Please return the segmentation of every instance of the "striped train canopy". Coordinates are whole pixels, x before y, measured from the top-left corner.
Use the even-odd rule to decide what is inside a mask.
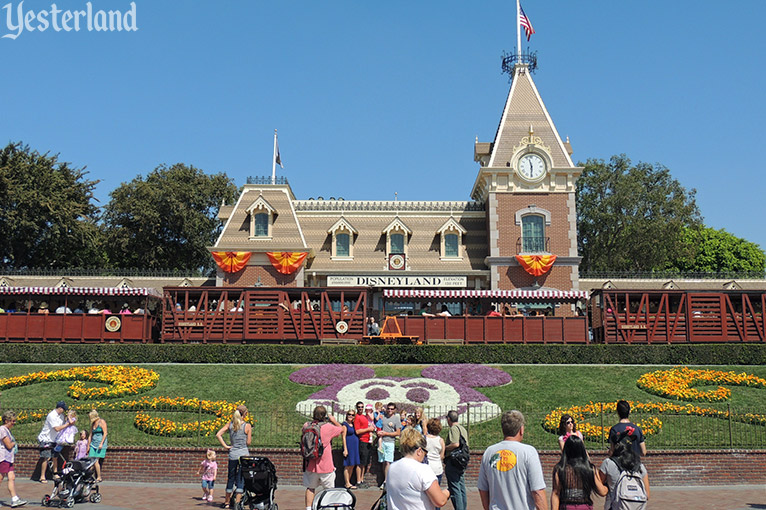
[[[482,298],[552,300],[575,300],[588,298],[588,291],[569,291],[550,289],[528,290],[523,289],[505,290],[445,290],[411,289],[384,289],[384,297],[389,298]]]
[[[0,287],[0,295],[29,295],[40,296],[63,295],[88,296],[105,296],[134,297],[143,296],[161,298],[162,296],[158,290],[153,288],[104,287]]]

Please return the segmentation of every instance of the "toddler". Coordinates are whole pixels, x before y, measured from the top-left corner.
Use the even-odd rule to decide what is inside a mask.
[[[89,432],[86,430],[81,430],[80,432],[79,439],[76,444],[74,454],[76,460],[87,457],[89,449]]]
[[[208,449],[206,455],[206,459],[202,461],[197,473],[198,475],[202,474],[202,481],[203,495],[201,499],[204,501],[213,502],[213,490],[218,468],[216,460],[216,455],[215,451]]]

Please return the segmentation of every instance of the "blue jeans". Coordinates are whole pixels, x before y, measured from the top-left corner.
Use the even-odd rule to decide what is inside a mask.
[[[454,467],[450,462],[446,462],[445,465],[444,473],[447,479],[448,490],[450,491],[450,499],[455,510],[467,510],[467,497],[465,485],[464,470]]]
[[[226,492],[230,493],[234,492],[234,488],[236,484],[236,492],[243,493],[244,489],[244,480],[240,469],[239,460],[230,460],[228,462],[228,475],[226,488]]]

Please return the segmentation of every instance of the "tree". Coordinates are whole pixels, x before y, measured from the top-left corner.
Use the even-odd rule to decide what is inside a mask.
[[[51,267],[101,267],[105,260],[101,251],[101,233],[97,224],[98,207],[93,204],[93,190],[98,182],[86,179],[84,169],[73,168],[67,163],[58,161],[58,155],[42,154],[19,142],[11,142],[0,151],[0,250],[0,266],[6,268]]]
[[[107,247],[110,263],[119,268],[145,268],[195,270],[212,268],[214,262],[206,247],[213,244],[222,226],[217,218],[218,209],[223,200],[233,201],[238,191],[232,180],[224,174],[208,175],[198,168],[181,164],[176,164],[168,168],[163,165],[156,168],[144,180],[140,175],[128,183],[124,183],[110,194],[110,202],[106,205],[103,217],[107,240]]]
[[[683,234],[686,228],[700,226],[701,218],[695,199],[695,190],[688,191],[676,180],[672,178],[668,169],[658,164],[638,163],[635,167],[625,154],[613,157],[608,161],[591,159],[586,162],[584,170],[578,181],[576,194],[579,253],[583,257],[580,268],[584,271],[648,271],[665,269],[679,256],[685,256],[688,245],[683,242]]]
[[[682,237],[683,242],[686,246],[686,256],[677,258],[671,262],[670,269],[688,273],[763,273],[766,267],[766,253],[756,244],[735,236],[723,229],[717,230],[707,227],[689,228],[684,230]]]

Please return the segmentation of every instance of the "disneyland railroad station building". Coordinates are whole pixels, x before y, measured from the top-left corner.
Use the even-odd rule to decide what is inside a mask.
[[[423,305],[437,311],[445,304],[452,314],[484,314],[489,303],[509,304],[523,311],[542,309],[560,316],[574,316],[577,301],[588,296],[579,289],[575,200],[576,181],[583,169],[572,164],[570,144],[561,139],[533,81],[527,58],[509,67],[512,83],[493,142],[475,142],[474,159],[480,166],[468,202],[418,201],[375,201],[332,199],[296,199],[286,178],[250,178],[235,204],[222,206],[218,215],[224,224],[220,237],[209,249],[218,264],[216,285],[227,287],[368,287],[372,292],[370,306],[374,312],[418,313]],[[465,297],[476,298],[475,306]]]

